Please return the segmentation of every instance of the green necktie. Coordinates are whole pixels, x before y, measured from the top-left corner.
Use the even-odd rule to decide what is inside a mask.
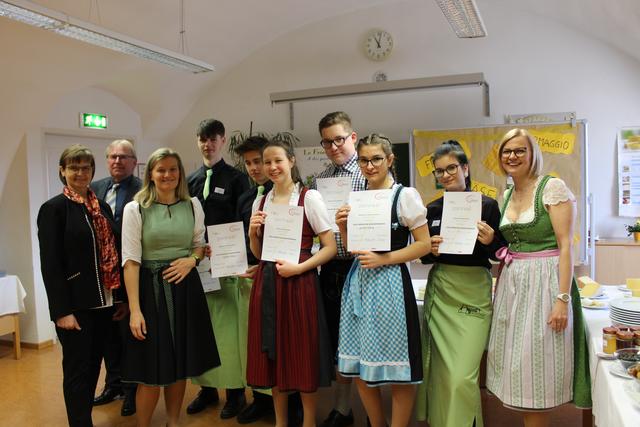
[[[210,187],[212,171],[211,169],[207,169],[206,174],[206,178],[203,190],[203,197],[205,201],[208,197],[210,191]]]
[[[257,189],[257,194],[256,199],[259,199],[263,194],[265,189],[263,185],[259,185]]]

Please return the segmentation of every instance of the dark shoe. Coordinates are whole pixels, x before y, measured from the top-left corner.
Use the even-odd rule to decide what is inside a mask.
[[[203,387],[200,391],[196,397],[188,406],[186,410],[187,414],[195,414],[200,412],[210,405],[217,403],[219,400],[217,389],[207,387]]]
[[[338,411],[333,409],[327,418],[319,427],[345,427],[353,425],[354,421],[352,412],[351,410],[347,416],[343,415]]]
[[[228,399],[223,408],[220,414],[220,419],[227,419],[235,417],[239,414],[246,405],[246,399],[244,395],[239,396]]]
[[[238,424],[249,424],[257,421],[266,416],[272,415],[274,412],[273,403],[268,401],[266,402],[259,402],[254,399],[254,401],[242,411],[238,414],[237,419]]]
[[[99,396],[95,397],[93,401],[93,405],[96,406],[107,404],[112,402],[117,399],[120,399],[124,397],[122,390],[123,389],[106,387],[103,391]]]
[[[121,410],[121,416],[125,417],[130,416],[136,413],[136,408],[135,391],[126,392]]]

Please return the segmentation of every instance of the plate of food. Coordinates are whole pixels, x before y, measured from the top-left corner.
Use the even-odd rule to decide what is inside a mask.
[[[583,308],[598,310],[604,310],[609,308],[609,306],[606,302],[599,300],[591,298],[582,298],[581,300],[581,304]]]

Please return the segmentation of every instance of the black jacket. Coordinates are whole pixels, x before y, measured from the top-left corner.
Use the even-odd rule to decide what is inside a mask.
[[[499,230],[500,217],[500,212],[497,201],[482,194],[481,219],[494,229],[494,241],[488,245],[484,245],[477,240],[472,255],[441,254],[437,257],[429,253],[421,258],[423,264],[438,263],[463,266],[481,266],[490,269],[491,265],[489,259],[496,260],[495,253],[498,249],[506,244],[504,239]],[[430,203],[427,207],[427,216],[429,232],[431,236],[440,235],[440,226],[442,218],[443,206],[444,197],[442,197]]]
[[[99,273],[100,256],[96,232],[90,214],[84,205],[73,202],[61,194],[45,202],[40,208],[37,219],[40,254],[41,270],[49,302],[50,317],[53,321],[79,310],[103,306],[105,302],[104,288]],[[114,232],[119,254],[120,235],[115,226],[110,208],[105,202],[99,201],[103,215],[109,220]],[[113,291],[113,301],[123,300],[125,293],[121,274],[121,287]]]
[[[203,208],[205,216],[205,226],[217,225],[236,221],[236,213],[237,203],[240,195],[250,189],[249,177],[232,166],[227,164],[222,159],[212,167],[212,175],[210,181],[210,188],[209,197],[205,201],[202,193],[206,179],[206,172],[207,168],[203,166],[191,174],[187,179],[187,183],[191,197],[197,197]]]
[[[129,202],[132,201],[134,196],[142,188],[142,182],[137,176],[131,176],[128,181],[126,193],[124,196],[124,202],[117,206],[117,209],[114,216],[118,231],[121,232],[122,226],[122,218],[124,206]],[[99,200],[104,201],[108,190],[112,187],[113,183],[111,176],[92,182],[91,187]]]

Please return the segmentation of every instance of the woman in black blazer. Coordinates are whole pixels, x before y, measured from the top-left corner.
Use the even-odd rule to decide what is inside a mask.
[[[72,145],[63,151],[59,163],[59,176],[64,185],[63,193],[52,198],[41,206],[37,220],[42,274],[49,302],[50,314],[63,350],[63,388],[69,426],[92,426],[91,411],[105,339],[113,314],[113,305],[122,302],[123,290],[119,257],[119,238],[114,230],[114,223],[110,207],[96,198],[89,186],[95,172],[95,160],[90,150],[81,145]],[[117,315],[122,315],[124,310],[116,310]]]

